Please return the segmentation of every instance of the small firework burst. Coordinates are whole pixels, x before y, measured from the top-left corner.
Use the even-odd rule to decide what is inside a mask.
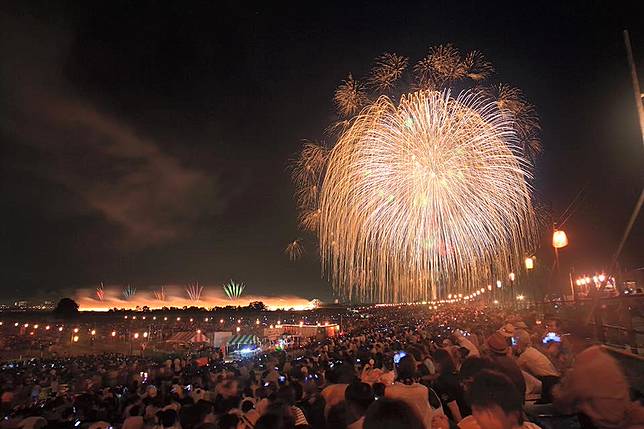
[[[328,158],[329,151],[324,145],[313,142],[306,142],[297,159],[293,164],[292,175],[293,180],[297,183],[314,184],[318,183],[326,165]]]
[[[402,76],[408,65],[408,58],[392,53],[386,53],[376,58],[376,59],[368,80],[368,85],[375,90],[383,92],[392,89],[398,80]]]
[[[464,63],[465,75],[474,81],[481,81],[486,79],[493,73],[494,69],[492,65],[484,56],[480,51],[475,50],[468,53],[465,58]]]
[[[540,129],[539,121],[534,107],[525,98],[521,90],[505,84],[500,84],[487,88],[484,92],[485,95],[496,101],[497,106],[502,114],[507,117],[512,119],[519,144],[525,158],[534,163],[543,150],[539,135]]]
[[[128,300],[132,298],[136,293],[136,287],[129,285],[122,290],[122,295],[125,300]]]
[[[296,261],[303,255],[304,249],[301,243],[302,239],[296,239],[288,244],[285,250],[285,254],[288,256],[291,261]]]
[[[103,283],[101,282],[99,286],[96,289],[96,295],[99,301],[104,301],[105,296],[105,292]]]
[[[306,230],[315,230],[317,227],[316,215],[318,208],[320,191],[323,177],[328,159],[329,150],[323,145],[311,142],[307,142],[293,166],[292,175],[293,180],[296,185],[296,189],[295,194],[299,210],[303,214],[300,218],[300,226]]]
[[[240,298],[245,288],[244,283],[237,283],[231,279],[228,283],[223,286],[223,289],[225,293],[230,300],[236,300]]]
[[[501,83],[501,84],[496,85],[486,88],[485,95],[495,100],[498,108],[502,111],[506,111],[515,112],[520,111],[525,103],[522,92],[519,88],[516,88],[506,84]]]
[[[156,300],[159,301],[166,301],[167,296],[165,286],[161,286],[161,288],[157,290],[154,291],[153,294]]]
[[[191,301],[195,302],[200,301],[204,288],[200,286],[198,282],[197,282],[187,285],[185,289],[186,293]]]
[[[359,112],[368,102],[368,98],[363,85],[353,78],[350,73],[346,80],[339,86],[335,92],[334,99],[337,109],[341,116],[350,117]]]
[[[420,89],[432,89],[437,90],[442,89],[454,82],[466,77],[466,70],[464,62],[462,61],[460,52],[450,44],[430,48],[430,53],[413,67],[416,74],[417,83]]]
[[[318,230],[319,226],[320,216],[321,212],[319,208],[314,208],[300,211],[299,220],[299,224],[302,229],[308,231],[314,232]]]

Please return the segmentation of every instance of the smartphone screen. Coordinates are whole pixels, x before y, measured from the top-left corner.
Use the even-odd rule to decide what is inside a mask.
[[[404,351],[400,351],[396,353],[395,352],[393,359],[394,364],[399,364],[400,360],[407,355],[406,354]]]

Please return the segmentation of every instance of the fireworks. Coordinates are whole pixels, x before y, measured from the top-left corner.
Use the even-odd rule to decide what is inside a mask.
[[[353,79],[351,73],[346,80],[339,86],[334,95],[334,100],[339,113],[344,117],[348,117],[352,116],[358,112],[367,104],[368,100],[364,87],[361,83]]]
[[[96,295],[99,301],[103,301],[105,297],[105,292],[103,283],[101,282],[99,286],[96,289]]]
[[[190,300],[195,302],[200,301],[204,288],[200,286],[198,282],[194,283],[192,283],[186,286],[185,291]]]
[[[482,53],[478,51],[472,51],[467,54],[463,62],[465,75],[474,81],[481,81],[487,79],[491,75],[494,70],[492,64],[486,60]]]
[[[130,285],[129,285],[122,290],[122,295],[125,300],[128,300],[132,298],[136,293],[136,287],[134,287]]]
[[[293,261],[298,260],[302,255],[304,251],[303,247],[301,243],[301,239],[297,239],[292,242],[288,244],[285,250],[285,254],[287,254],[290,260]]]
[[[378,91],[384,92],[393,88],[396,82],[403,74],[408,64],[408,58],[400,56],[394,53],[386,53],[375,59],[375,64],[371,71],[368,81],[369,86]]]
[[[525,157],[533,163],[542,151],[542,145],[539,136],[540,126],[537,114],[533,106],[528,103],[520,89],[511,87],[505,84],[500,84],[485,89],[484,94],[495,100],[498,107],[503,115],[513,120],[513,124],[517,134],[520,148]]]
[[[383,96],[360,115],[331,152],[320,200],[320,243],[323,266],[335,284],[350,297],[384,301],[411,301],[436,295],[436,289],[441,283],[464,292],[498,272],[506,272],[532,243],[533,214],[529,188],[525,180],[529,176],[528,163],[513,153],[516,134],[511,124],[491,102],[468,91],[452,99],[449,92],[422,91],[404,96],[398,106]]]
[[[307,142],[293,168],[300,228],[317,233],[323,270],[332,281],[337,291],[350,298],[383,301],[403,301],[424,300],[477,289],[481,283],[494,281],[496,276],[505,276],[523,261],[524,251],[533,251],[535,222],[530,184],[533,165],[541,150],[539,122],[535,110],[525,99],[520,89],[487,83],[495,70],[480,51],[462,53],[451,44],[429,48],[429,54],[409,69],[409,59],[391,52],[378,57],[366,80],[369,91],[351,75],[336,90],[334,99],[340,119],[331,127],[338,141],[324,146]],[[397,88],[403,82],[413,82],[411,89]],[[389,96],[404,93],[399,102]]]
[[[466,64],[462,61],[460,52],[456,48],[449,44],[430,48],[429,54],[414,66],[414,70],[419,88],[424,89],[441,89],[450,84],[466,77]]]
[[[153,292],[154,298],[158,301],[166,301],[167,297],[165,286],[161,286],[161,288]]]
[[[308,231],[317,232],[319,226],[320,212],[319,208],[314,208],[310,209],[300,211],[299,222],[301,228]]]
[[[296,198],[300,213],[300,225],[303,229],[311,231],[317,230],[319,222],[319,194],[326,165],[328,159],[329,151],[325,146],[315,143],[307,142],[304,146],[293,166],[292,177],[295,184],[296,182]]]
[[[223,286],[223,290],[230,300],[235,300],[240,298],[245,288],[244,283],[237,283],[231,279],[228,283]]]

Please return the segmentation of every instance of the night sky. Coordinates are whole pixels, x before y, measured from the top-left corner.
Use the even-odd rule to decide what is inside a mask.
[[[289,241],[306,235],[298,231],[288,167],[305,138],[318,139],[334,117],[332,91],[351,72],[358,77],[365,75],[374,57],[388,50],[418,59],[433,45],[450,42],[462,50],[480,49],[495,66],[498,80],[521,88],[540,113],[545,151],[537,166],[536,189],[557,218],[581,190],[578,208],[565,226],[572,244],[563,251],[564,262],[580,271],[600,270],[609,263],[644,181],[644,157],[621,32],[629,27],[639,74],[644,75],[644,28],[634,2],[563,2],[519,4],[490,2],[316,2],[317,9],[305,7],[313,2],[169,2],[145,1],[99,2],[4,1],[0,7],[0,226],[0,293],[3,298],[55,295],[100,283],[145,286],[194,281],[216,286],[232,277],[247,284],[248,292],[271,295],[286,293],[328,299],[332,296],[330,285],[322,278],[313,240],[308,239],[305,258],[292,264],[282,252]],[[644,218],[642,214],[619,261],[626,268],[644,267]],[[539,260],[549,265],[550,249],[547,245],[538,253]]]

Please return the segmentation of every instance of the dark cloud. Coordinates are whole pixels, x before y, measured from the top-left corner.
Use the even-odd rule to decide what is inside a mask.
[[[3,52],[11,54],[11,58],[2,69],[7,108],[0,112],[0,125],[14,146],[8,151],[19,153],[28,148],[28,159],[23,159],[22,164],[29,174],[37,174],[43,181],[64,186],[71,195],[64,203],[57,201],[42,201],[43,210],[50,206],[61,210],[61,205],[68,204],[63,210],[68,213],[98,215],[120,232],[117,237],[102,237],[107,242],[111,241],[127,246],[144,247],[181,239],[191,236],[201,221],[210,219],[225,208],[218,179],[213,173],[188,165],[175,155],[165,151],[161,143],[137,130],[124,121],[104,112],[93,102],[69,95],[70,91],[60,73],[64,58],[60,33],[40,34],[4,41]],[[29,58],[23,58],[20,52],[29,52]],[[57,43],[46,42],[52,36]]]

